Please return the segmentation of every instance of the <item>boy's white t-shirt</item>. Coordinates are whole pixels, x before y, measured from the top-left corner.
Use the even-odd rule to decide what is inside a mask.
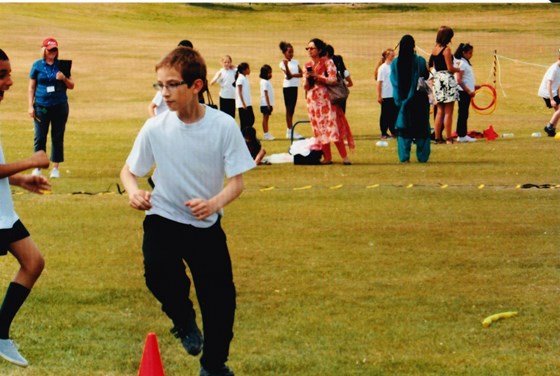
[[[553,96],[558,95],[558,90],[560,86],[560,69],[559,62],[556,62],[548,68],[543,78],[538,91],[538,96],[545,98],[549,98],[549,92],[547,86],[547,82],[551,80],[552,82],[552,92]]]
[[[255,163],[247,147],[235,120],[230,116],[221,111],[206,107],[205,116],[200,120],[191,124],[185,124],[179,119],[174,111],[169,111],[147,120],[138,135],[126,162],[131,173],[139,177],[146,175],[155,167],[152,177],[155,186],[151,198],[152,208],[145,213],[149,215],[155,214],[177,222],[204,228],[212,226],[223,212],[216,213],[203,220],[198,220],[184,204],[188,200],[195,198],[211,199],[224,188],[224,177],[232,177],[243,173],[255,167]]]

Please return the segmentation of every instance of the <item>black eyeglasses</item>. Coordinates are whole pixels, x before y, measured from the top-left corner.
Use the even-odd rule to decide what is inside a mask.
[[[315,47],[306,47],[305,50],[309,51],[310,50],[314,50],[318,48]]]
[[[179,82],[173,82],[165,84],[158,82],[153,84],[153,88],[156,90],[161,91],[165,88],[166,89],[169,91],[174,91],[180,86],[187,83],[185,81],[181,81]]]
[[[51,53],[55,53],[59,51],[58,50],[57,48],[53,48],[49,50],[46,50]]]

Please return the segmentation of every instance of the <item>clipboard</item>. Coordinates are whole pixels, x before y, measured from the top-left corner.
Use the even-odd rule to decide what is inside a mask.
[[[61,71],[67,78],[71,77],[71,74],[72,60],[59,60],[59,71]]]

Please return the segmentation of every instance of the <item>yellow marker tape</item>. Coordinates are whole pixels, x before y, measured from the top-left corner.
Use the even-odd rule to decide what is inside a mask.
[[[49,195],[53,193],[51,190],[44,190],[40,192],[44,195]]]
[[[520,184],[516,185],[515,189],[516,188],[517,189],[521,188],[521,186]]]
[[[261,193],[263,191],[269,191],[275,189],[275,187],[273,186],[269,187],[260,189]]]
[[[344,185],[340,184],[335,186],[330,187],[330,189],[338,189],[342,187]]]
[[[478,189],[482,189],[486,186],[484,184],[480,184],[478,187]]]
[[[444,189],[448,187],[448,186],[449,185],[445,184],[441,186],[441,189]]]
[[[379,184],[376,184],[372,185],[366,186],[366,189],[375,188],[379,187]]]
[[[293,188],[293,190],[303,190],[312,188],[312,186],[310,185],[306,185],[308,186],[305,186]]]
[[[413,184],[409,184],[406,188],[412,188],[413,186]]]
[[[508,318],[512,317],[517,315],[519,313],[516,311],[508,311],[510,312],[505,312],[494,314],[485,318],[482,322],[483,327],[489,327],[492,323],[501,319]]]

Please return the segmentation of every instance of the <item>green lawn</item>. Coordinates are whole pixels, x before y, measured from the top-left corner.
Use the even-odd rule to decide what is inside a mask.
[[[47,259],[46,269],[12,326],[12,335],[31,364],[26,370],[0,360],[0,375],[52,376],[114,376],[137,375],[147,333],[156,332],[166,376],[198,375],[198,360],[187,355],[169,331],[171,324],[144,285],[141,251],[143,213],[129,209],[126,195],[121,194],[118,175],[138,131],[147,117],[157,61],[182,39],[190,39],[206,58],[210,77],[220,68],[221,55],[231,54],[235,63],[250,62],[253,103],[258,99],[258,70],[265,63],[272,66],[276,105],[269,126],[278,139],[262,143],[270,154],[287,152],[290,141],[280,137],[285,131],[278,42],[290,41],[302,66],[307,60],[304,48],[310,38],[319,37],[332,44],[345,59],[354,83],[346,112],[357,142],[350,166],[343,166],[333,147],[335,166],[296,166],[289,164],[260,166],[245,175],[246,192],[226,209],[223,224],[228,236],[239,298],[229,364],[237,375],[258,376],[377,375],[548,376],[559,372],[559,341],[560,140],[530,137],[543,128],[551,114],[536,93],[545,69],[557,59],[559,7],[555,5],[461,4],[214,4],[3,3],[4,22],[0,47],[10,55],[15,83],[0,106],[1,141],[8,162],[28,156],[32,151],[33,127],[27,113],[28,72],[46,35],[59,39],[61,58],[72,59],[75,90],[69,94],[71,110],[66,136],[66,161],[61,166],[62,178],[53,182],[53,194],[40,196],[14,189],[15,208]],[[430,51],[441,23],[454,27],[453,49],[462,41],[475,46],[472,62],[477,82],[497,85],[498,107],[490,116],[471,112],[469,128],[482,131],[492,125],[498,133],[514,133],[514,137],[466,144],[434,145],[429,163],[398,164],[395,140],[386,149],[374,146],[380,135],[373,73],[383,49],[395,46],[404,33],[415,36],[419,54]],[[4,291],[18,264],[9,256],[0,261],[0,291]],[[518,311],[519,315],[484,328],[481,323],[486,316],[505,311]],[[307,119],[301,90],[295,118]],[[309,125],[301,124],[297,131],[310,137]],[[258,108],[255,127],[262,135]],[[211,87],[215,101],[219,96],[217,87]],[[522,188],[531,183],[542,188]]]

